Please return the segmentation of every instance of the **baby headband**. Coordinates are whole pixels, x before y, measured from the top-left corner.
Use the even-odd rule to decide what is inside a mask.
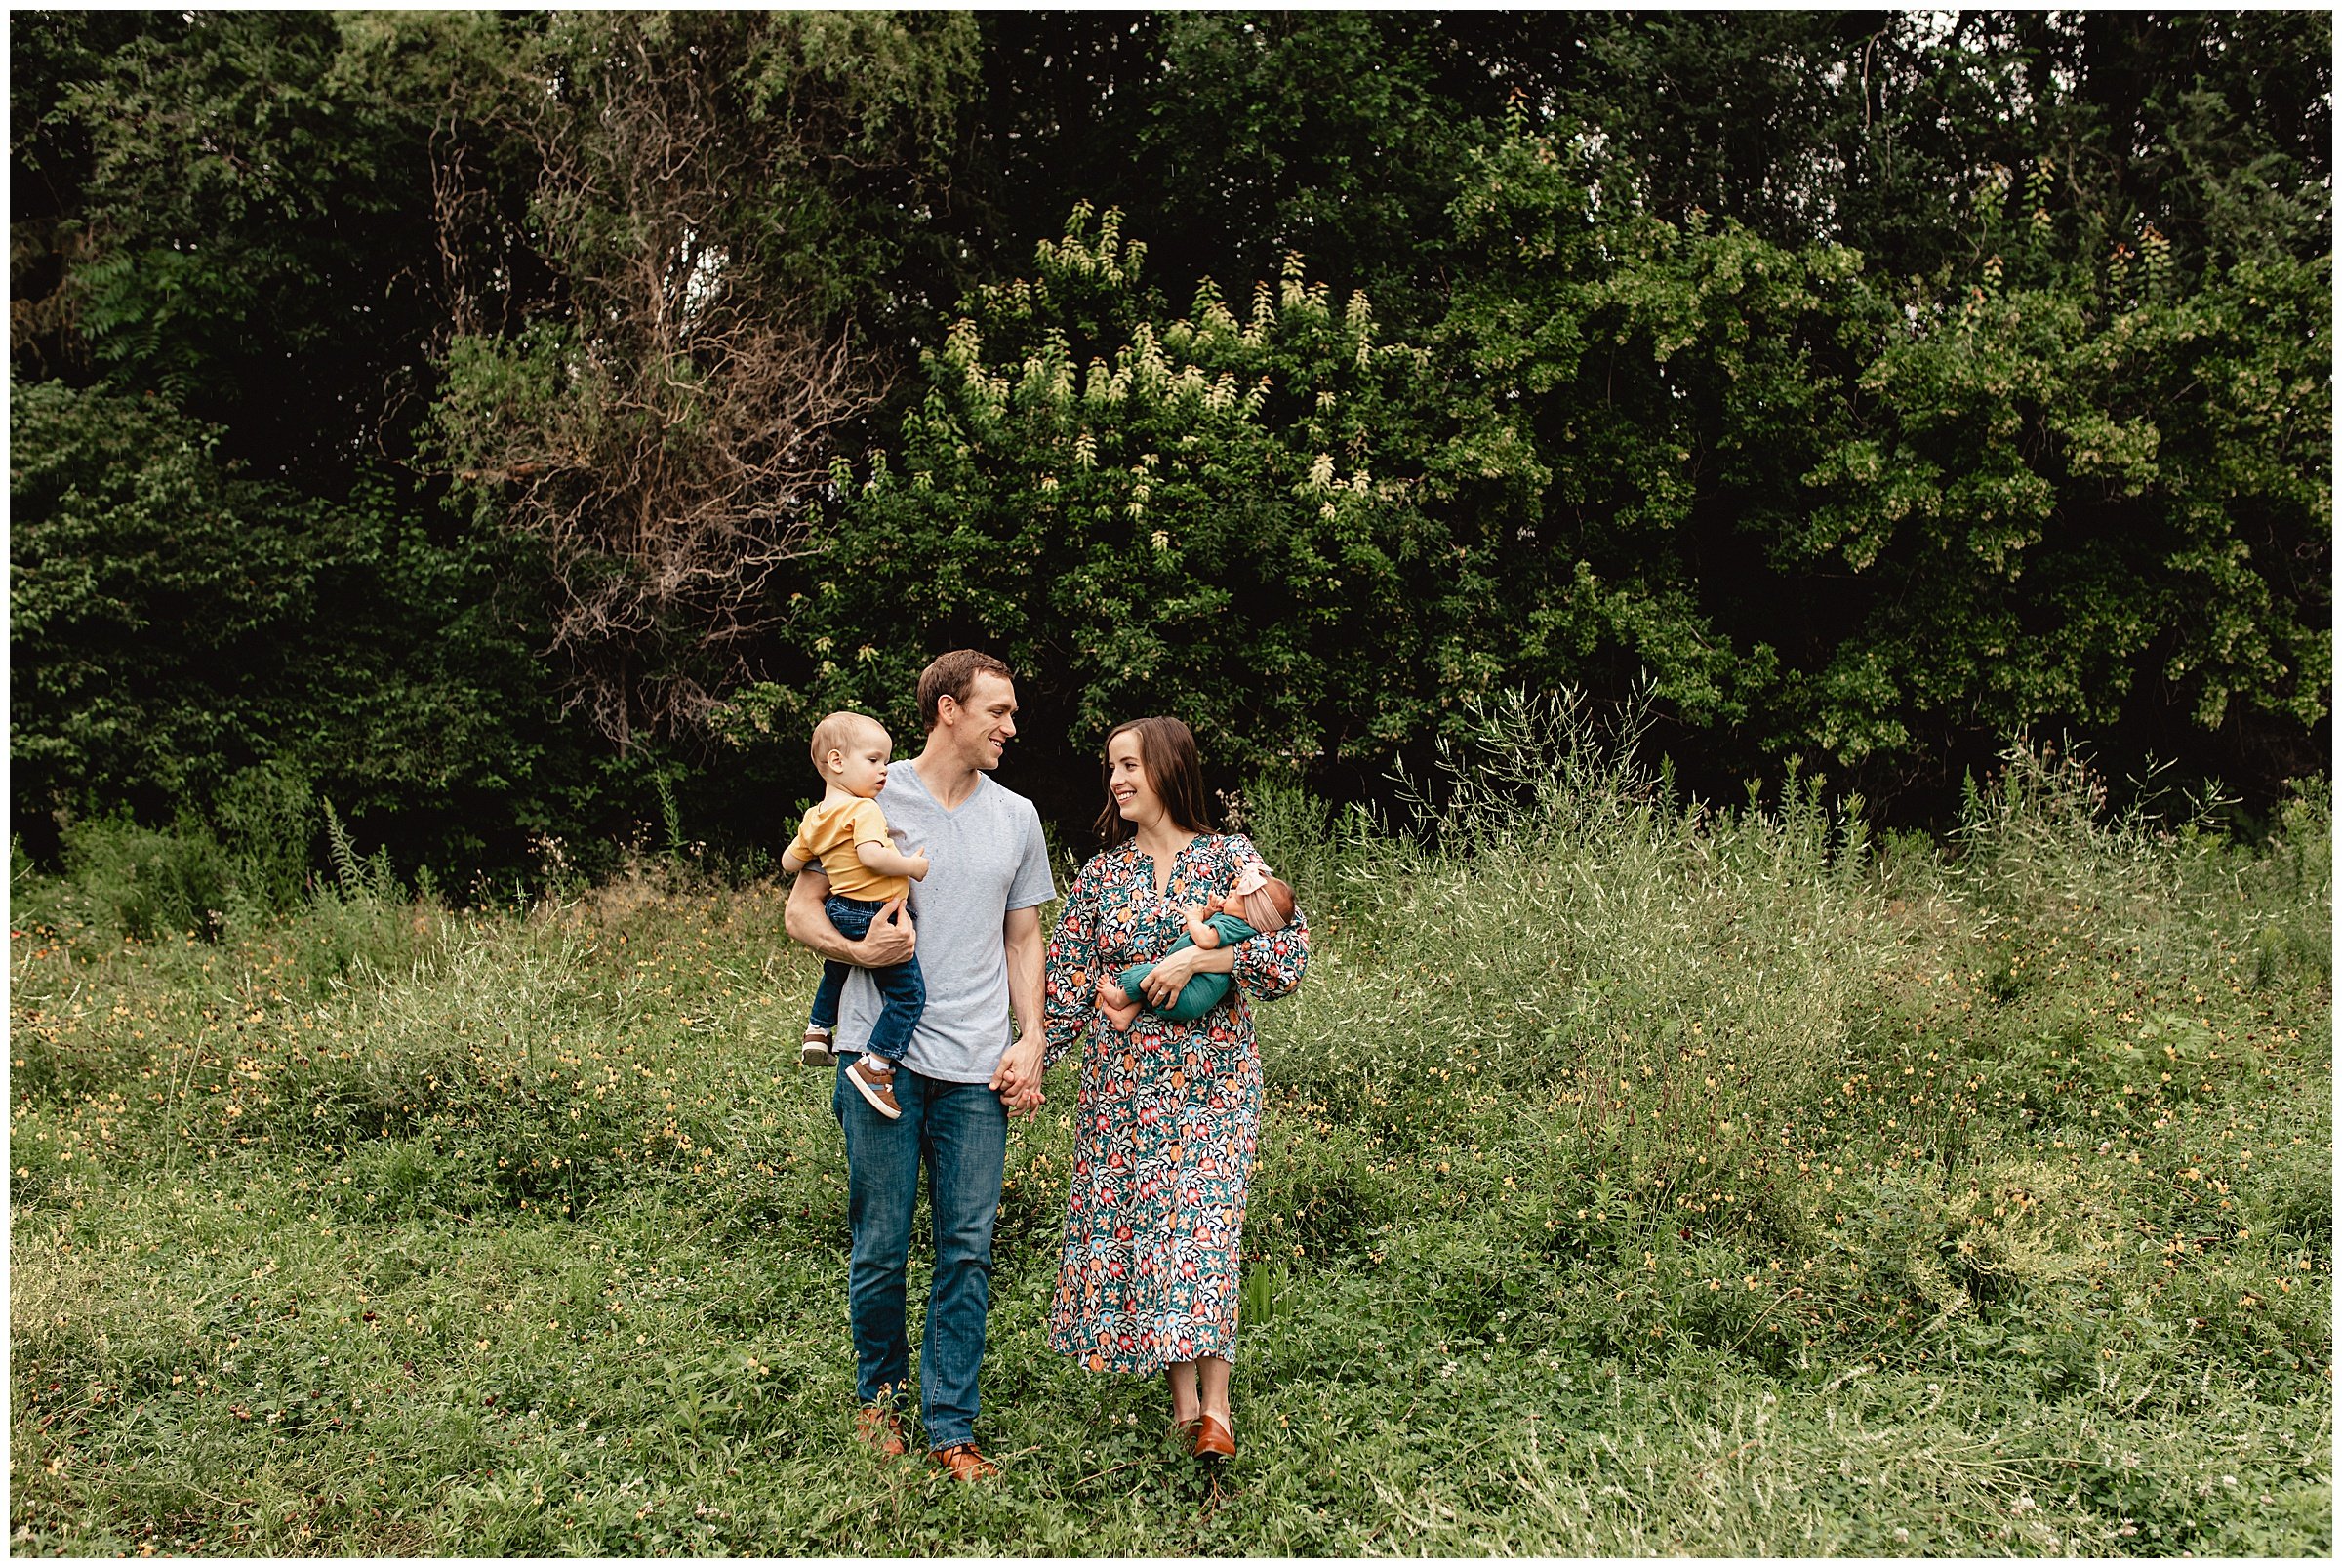
[[[1255,859],[1244,864],[1231,892],[1239,897],[1257,892],[1265,887],[1272,874],[1265,862]]]

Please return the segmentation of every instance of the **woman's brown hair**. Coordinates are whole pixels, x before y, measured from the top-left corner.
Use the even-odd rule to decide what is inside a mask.
[[[1132,836],[1136,827],[1120,815],[1111,794],[1111,764],[1107,752],[1114,739],[1127,733],[1137,734],[1141,767],[1174,825],[1195,834],[1213,831],[1197,745],[1190,726],[1174,717],[1149,716],[1125,722],[1109,733],[1102,748],[1101,780],[1108,798],[1093,829],[1103,848],[1111,850]]]

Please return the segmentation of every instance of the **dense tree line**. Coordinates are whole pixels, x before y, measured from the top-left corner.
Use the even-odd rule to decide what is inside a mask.
[[[330,798],[365,838],[453,872],[518,864],[533,837],[604,844],[651,818],[741,844],[770,840],[801,793],[795,735],[828,704],[868,705],[909,731],[908,675],[938,646],[980,641],[1018,662],[1032,721],[1016,781],[1070,818],[1086,753],[1115,716],[1165,708],[1195,718],[1228,784],[1263,771],[1353,794],[1433,743],[1472,697],[1515,684],[1619,693],[1649,672],[1678,773],[1711,794],[1797,762],[1912,821],[1947,816],[1960,776],[2018,729],[2086,738],[2118,773],[2154,753],[2260,801],[2323,763],[2330,689],[2330,20],[2322,13],[1602,14],[115,13],[20,15],[12,48],[12,750],[16,831],[46,855],[61,823],[110,812],[218,820],[266,781]]]

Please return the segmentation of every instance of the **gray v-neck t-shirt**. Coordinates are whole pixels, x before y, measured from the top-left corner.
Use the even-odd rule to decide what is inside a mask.
[[[947,811],[927,789],[910,761],[891,766],[878,798],[899,850],[926,850],[932,866],[926,879],[911,881],[909,905],[917,935],[916,953],[926,990],[925,1008],[902,1061],[909,1068],[934,1080],[987,1084],[1010,1040],[1011,1015],[1003,925],[1008,911],[1041,905],[1055,896],[1043,828],[1033,804],[980,773],[974,789],[956,810]],[[841,998],[835,1040],[841,1049],[859,1050],[868,1042],[880,1012],[880,999],[867,972],[851,971]]]

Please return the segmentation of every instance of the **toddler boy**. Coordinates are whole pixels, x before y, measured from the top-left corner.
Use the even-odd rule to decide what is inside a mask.
[[[824,911],[842,937],[859,942],[885,904],[908,898],[909,879],[924,880],[931,865],[924,851],[908,855],[893,849],[885,817],[875,798],[885,784],[892,739],[875,719],[850,710],[828,714],[814,730],[810,754],[825,783],[825,798],[810,810],[783,857],[783,869],[791,875],[818,862],[830,883]],[[846,1073],[847,1080],[879,1114],[891,1120],[902,1114],[894,1090],[895,1070],[924,1009],[925,985],[915,956],[901,964],[868,970],[883,1002],[869,1040]],[[800,1061],[807,1065],[830,1065],[841,993],[851,965],[827,959],[801,1044]]]

